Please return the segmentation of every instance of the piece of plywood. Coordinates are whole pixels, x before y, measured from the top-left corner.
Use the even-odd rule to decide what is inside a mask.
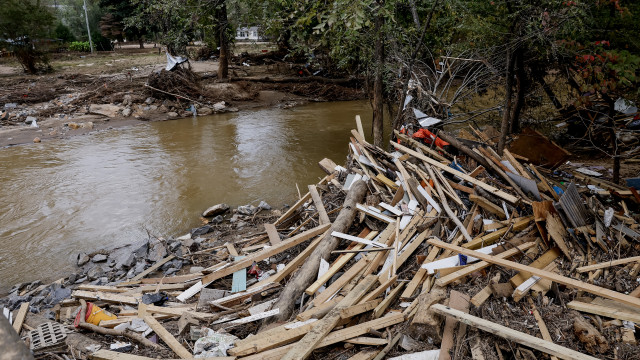
[[[20,307],[16,316],[13,323],[13,327],[17,334],[19,335],[21,331],[22,326],[26,317],[29,307],[29,302],[23,302],[20,306]]]
[[[193,356],[181,343],[176,340],[174,336],[169,333],[156,319],[150,316],[145,316],[144,319],[145,323],[154,330],[154,331],[178,356],[183,359],[193,358]]]
[[[619,301],[640,308],[640,299],[627,295],[608,289],[600,287],[567,277],[548,271],[543,270],[500,258],[446,243],[435,239],[431,239],[427,241],[432,245],[458,252],[468,256],[472,256],[485,261],[505,267],[520,271],[524,271],[529,272],[533,275],[538,276],[569,287],[588,292],[592,294]]]
[[[264,224],[265,232],[266,230],[271,245],[273,246],[278,245],[281,241],[280,237],[275,226],[275,225],[267,223]]]
[[[565,227],[560,219],[557,215],[548,212],[546,220],[546,228],[548,235],[552,238],[563,253],[568,259],[571,259],[571,252],[565,240],[567,236],[567,231],[566,233]]]
[[[535,349],[548,354],[556,356],[561,359],[572,360],[598,360],[596,358],[533,336],[528,334],[517,331],[492,322],[445,306],[440,304],[431,305],[432,310],[442,315],[452,317],[459,321],[475,327],[487,332]]]

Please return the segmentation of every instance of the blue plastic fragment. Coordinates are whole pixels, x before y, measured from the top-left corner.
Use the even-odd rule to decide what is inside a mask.
[[[459,264],[460,266],[465,265],[467,265],[467,256],[462,254],[458,254],[459,260]]]
[[[553,188],[555,192],[559,195],[565,194],[564,193],[564,192],[560,187],[553,185]]]

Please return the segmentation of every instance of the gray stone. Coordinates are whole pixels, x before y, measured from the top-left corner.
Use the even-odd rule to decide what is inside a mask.
[[[148,97],[145,101],[145,103],[150,105],[151,104],[154,102],[154,98],[152,97]]]
[[[86,281],[87,279],[88,281],[88,277],[86,276],[82,276],[84,277],[80,277],[77,281],[76,279],[75,284],[80,284]]]
[[[94,256],[93,255],[92,262],[96,263],[101,262],[102,262],[106,261],[108,257],[107,256],[107,255],[102,254],[98,254]]]
[[[178,113],[176,112],[171,111],[173,112],[168,112],[167,115],[172,118],[174,118],[178,117]]]
[[[49,305],[54,305],[70,297],[71,297],[71,290],[67,288],[56,288],[50,292],[48,298],[47,296],[46,303]]]
[[[120,269],[124,267],[128,268],[134,265],[136,258],[134,254],[132,253],[125,253],[120,256],[116,262],[116,269]]]
[[[17,107],[17,103],[6,103],[4,106],[5,109],[10,109],[15,108]]]
[[[89,107],[89,113],[94,114],[106,116],[112,118],[113,118],[117,116],[119,111],[120,111],[120,107],[115,105],[109,104],[91,104]]]
[[[204,226],[197,228],[192,229],[191,234],[192,238],[198,237],[198,236],[206,234],[212,230],[211,226],[207,225],[204,225]]]
[[[214,104],[213,106],[213,110],[216,111],[220,111],[226,108],[226,103],[224,101],[220,101],[220,102]]]
[[[79,254],[77,260],[77,264],[78,266],[82,266],[90,261],[92,259],[87,255],[88,254],[83,253]]]
[[[168,276],[173,274],[179,271],[180,270],[175,268],[171,268],[167,270],[164,273],[164,275]]]
[[[127,117],[131,116],[132,112],[133,111],[129,108],[125,108],[124,110],[123,108],[122,115],[125,117]]]
[[[223,214],[229,210],[230,209],[229,205],[224,203],[221,203],[210,207],[203,212],[202,216],[205,217],[209,217],[218,215]]]
[[[237,229],[241,229],[247,226],[247,223],[243,221],[238,221],[236,225]]]
[[[24,124],[30,124],[34,122],[35,121],[37,121],[37,118],[32,116],[27,116],[24,122],[26,123]]]
[[[223,217],[220,215],[216,215],[210,222],[210,223],[215,224],[219,224],[223,222]]]
[[[150,105],[149,108],[151,111],[154,111],[158,109],[159,108],[155,105]]]
[[[213,112],[214,111],[210,108],[206,107],[203,107],[198,109],[197,114],[200,116],[204,116],[211,115]]]
[[[251,205],[246,205],[238,207],[237,212],[242,215],[246,215],[249,216],[254,214],[257,210],[257,209],[255,206]]]
[[[152,246],[149,251],[148,257],[148,261],[149,260],[154,263],[163,259],[167,256],[167,251],[165,247],[162,243],[158,241],[154,244]]]
[[[127,94],[125,96],[124,94],[122,105],[124,106],[131,105],[132,103],[132,99],[131,95]]]
[[[104,270],[98,265],[88,271],[87,274],[86,274],[89,279],[93,280],[103,276],[104,272]]]
[[[200,266],[193,266],[189,269],[189,273],[192,274],[198,273],[202,272],[205,268]]]
[[[133,252],[136,257],[138,258],[142,258],[146,257],[149,247],[149,245],[148,241],[146,242]]]
[[[141,273],[145,270],[146,266],[146,262],[144,261],[139,261],[133,269],[134,273],[134,276]]]
[[[264,201],[261,201],[258,206],[260,208],[264,210],[270,210],[272,209],[270,205]]]
[[[235,223],[239,221],[240,217],[238,214],[234,214],[229,220],[230,223]]]

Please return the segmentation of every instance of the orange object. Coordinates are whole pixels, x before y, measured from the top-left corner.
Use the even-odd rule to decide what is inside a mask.
[[[427,144],[431,144],[434,140],[435,138],[435,145],[443,150],[445,145],[446,146],[450,145],[449,143],[445,141],[440,138],[437,138],[435,134],[426,129],[422,128],[415,132],[412,136],[415,139],[421,139]]]

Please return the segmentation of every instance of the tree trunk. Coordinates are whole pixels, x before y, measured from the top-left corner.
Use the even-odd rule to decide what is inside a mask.
[[[316,280],[320,262],[320,258],[328,260],[333,250],[339,245],[341,239],[331,236],[332,231],[345,232],[349,229],[353,222],[357,212],[356,205],[362,202],[367,191],[367,185],[362,181],[357,181],[351,187],[347,195],[342,208],[330,229],[318,246],[311,254],[306,261],[284,288],[279,297],[277,302],[273,305],[273,309],[279,308],[279,313],[275,320],[280,321],[284,321],[288,320],[294,309],[296,300],[298,300],[306,288]]]
[[[514,133],[519,131],[520,125],[520,115],[524,106],[525,96],[528,86],[524,65],[523,56],[524,51],[521,49],[516,50],[516,61],[517,67],[515,72],[516,78],[516,86],[517,90],[516,97],[516,101],[511,115],[509,133]]]
[[[415,2],[415,0],[409,0],[409,2],[410,8],[414,23],[416,27],[416,30],[420,28],[421,27],[419,18]]]
[[[617,142],[614,117],[615,115],[615,104],[612,98],[608,96],[604,96],[605,100],[607,100],[608,106],[608,117],[607,126],[609,127],[611,151],[613,155],[613,168],[612,181],[617,184],[619,183],[620,179],[620,151]]]
[[[218,26],[219,38],[220,54],[219,58],[218,79],[228,79],[228,43],[227,30],[228,24],[227,13],[226,0],[223,0],[217,11]]]
[[[375,60],[374,88],[373,95],[373,116],[372,125],[374,144],[379,147],[383,147],[383,80],[382,75],[384,63],[383,35],[382,28],[384,20],[380,12],[376,15],[375,24],[375,52],[374,56]],[[383,2],[378,2],[378,6],[382,6]]]
[[[563,110],[563,106],[560,102],[555,94],[549,85],[545,80],[544,78],[544,74],[541,74],[537,75],[537,80],[541,86],[543,90],[549,98],[551,101],[553,105],[557,110],[561,111]]]
[[[140,49],[144,49],[144,40],[143,38],[139,38],[139,47]]]
[[[515,54],[512,50],[507,50],[507,64],[505,78],[505,107],[503,110],[503,117],[501,125],[501,132],[498,145],[498,153],[502,156],[505,145],[510,123],[512,110],[512,101],[513,83],[515,58]]]

